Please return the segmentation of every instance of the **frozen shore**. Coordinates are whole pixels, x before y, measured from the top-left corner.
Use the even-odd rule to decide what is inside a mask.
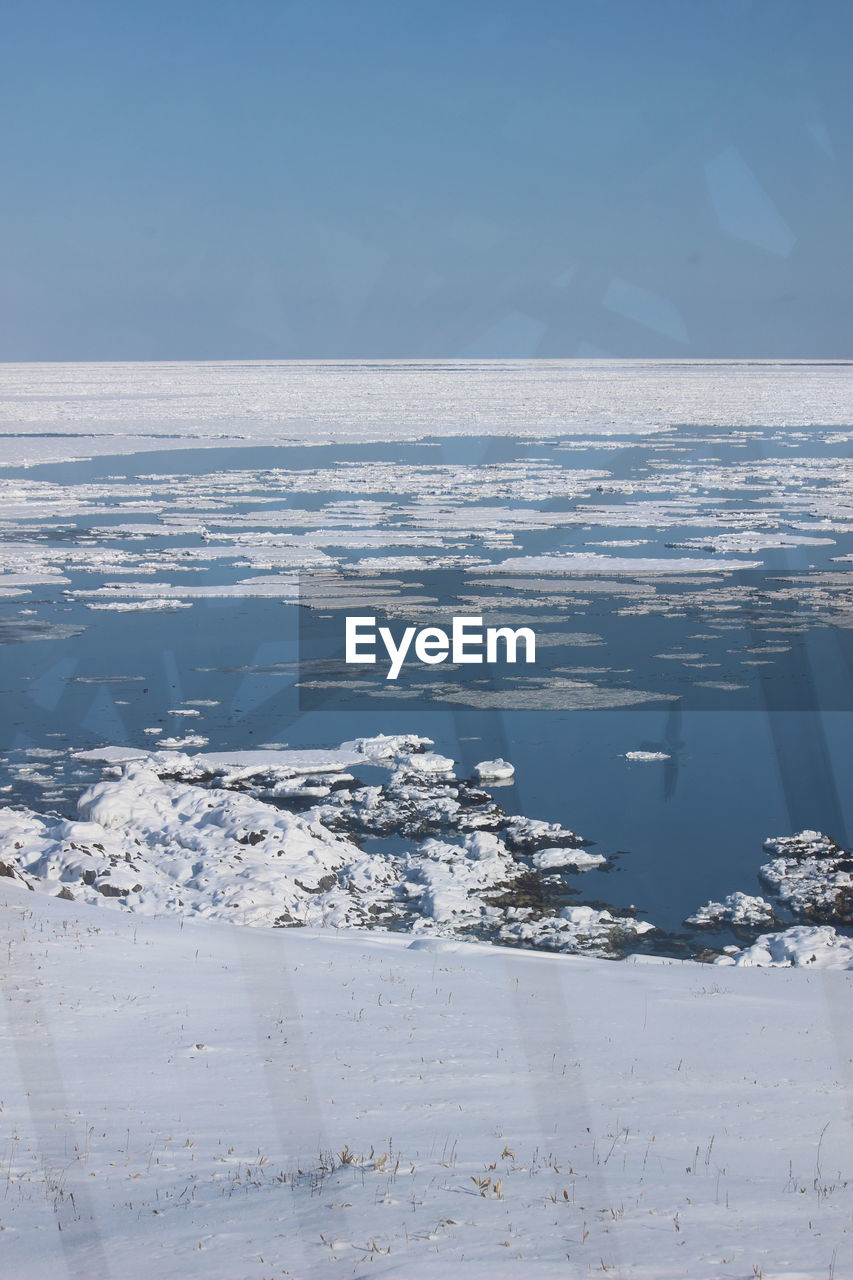
[[[824,1279],[853,1266],[848,1210],[852,942],[826,923],[780,928],[770,904],[737,891],[696,911],[701,929],[751,925],[753,943],[718,951],[717,966],[637,955],[613,964],[653,923],[588,905],[556,906],[531,888],[602,863],[573,830],[509,813],[418,734],[354,739],[335,748],[196,752],[107,747],[77,754],[106,773],[81,795],[77,820],[12,806],[0,809],[0,921],[6,1030],[0,1055],[0,1131],[7,1185],[0,1220],[10,1274],[21,1280],[67,1275],[73,1280],[389,1276],[403,1280],[612,1274],[626,1280]],[[787,906],[824,921],[849,881],[847,855],[819,832],[769,839],[765,880]],[[492,759],[474,771],[503,781],[512,764]],[[365,766],[386,780],[366,787],[356,776]]]
[[[648,934],[666,955],[677,942],[631,908],[565,900],[578,892],[577,877],[609,865],[606,855],[587,849],[588,841],[564,825],[506,812],[479,779],[505,784],[514,767],[506,760],[482,761],[469,779],[457,777],[454,760],[431,750],[432,740],[414,733],[352,739],[336,747],[195,752],[110,746],[73,753],[78,761],[101,765],[105,777],[79,795],[76,819],[15,805],[0,806],[0,874],[41,893],[147,916],[169,914],[264,927],[300,926],[399,930],[414,936],[493,942],[605,957],[629,955]],[[772,857],[759,871],[777,905],[739,890],[696,909],[684,922],[698,932],[692,952],[679,940],[674,953],[737,966],[801,966],[853,969],[853,940],[835,929],[852,924],[853,859],[832,840],[813,830],[764,842]],[[740,945],[715,943],[717,933],[732,927]],[[384,780],[366,785],[358,777],[361,770],[384,773]],[[634,752],[625,758],[658,760],[660,753]]]
[[[142,916],[169,913],[261,926],[387,927],[451,938],[480,937],[563,950],[619,955],[631,939],[654,929],[631,912],[549,904],[542,878],[582,873],[607,862],[603,855],[587,853],[584,839],[561,825],[506,813],[480,784],[455,777],[454,761],[428,749],[433,743],[417,735],[381,735],[343,743],[339,748],[188,753],[111,747],[77,753],[79,760],[103,763],[106,777],[79,796],[77,820],[14,806],[0,809],[0,871],[35,890],[97,905],[107,902]],[[363,785],[352,770],[381,768],[387,776],[381,785]],[[483,761],[503,782],[509,762]]]

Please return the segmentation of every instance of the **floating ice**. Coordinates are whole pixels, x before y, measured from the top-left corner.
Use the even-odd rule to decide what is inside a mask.
[[[474,775],[481,782],[509,781],[514,775],[515,771],[514,766],[501,758],[479,762],[474,767]]]
[[[86,601],[86,607],[92,610],[99,611],[126,612],[151,611],[164,611],[177,610],[191,607],[191,603],[172,596],[156,596],[137,600],[101,602],[95,601]]]
[[[426,752],[407,755],[404,767],[409,771],[417,773],[437,774],[448,776],[453,775],[454,760],[436,753]]]
[[[607,861],[604,855],[590,853],[582,849],[552,848],[545,848],[533,854],[531,860],[535,868],[540,871],[551,871],[565,869],[585,870],[604,865]]]
[[[199,734],[187,734],[182,737],[164,737],[158,740],[158,746],[163,749],[170,750],[181,750],[186,747],[195,747],[207,745],[209,738]]]
[[[667,558],[611,557],[593,553],[568,553],[564,554],[547,554],[510,557],[485,571],[555,573],[611,572],[623,574],[652,574],[712,572],[761,568],[761,561],[714,560],[691,558]]]

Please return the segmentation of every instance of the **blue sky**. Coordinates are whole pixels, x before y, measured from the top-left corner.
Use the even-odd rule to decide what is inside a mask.
[[[488,356],[849,356],[851,328],[851,44],[853,9],[848,0],[344,0],[146,0],[146,4],[105,0],[7,0],[0,23],[4,186],[0,310],[0,360]]]

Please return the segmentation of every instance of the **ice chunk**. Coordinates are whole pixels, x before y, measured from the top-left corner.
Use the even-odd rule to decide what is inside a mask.
[[[738,891],[729,895],[721,902],[710,901],[685,920],[686,924],[704,926],[728,923],[739,925],[761,925],[771,923],[775,917],[772,905],[759,896],[752,896]]]
[[[514,775],[515,769],[513,765],[501,758],[480,762],[474,766],[474,773],[477,779],[482,782],[493,781],[502,781],[511,779]]]
[[[403,767],[410,772],[443,775],[452,775],[454,764],[452,759],[433,752],[424,752],[422,753],[414,753],[403,758]]]
[[[605,855],[589,853],[582,849],[554,848],[546,848],[533,854],[532,861],[535,868],[540,871],[546,871],[567,868],[578,870],[586,870],[606,864]]]

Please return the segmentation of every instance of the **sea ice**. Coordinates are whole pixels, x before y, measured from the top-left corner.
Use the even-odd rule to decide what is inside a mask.
[[[777,856],[761,866],[760,877],[776,898],[803,920],[816,923],[853,925],[853,858],[830,838],[814,830],[804,830],[791,837],[776,837],[765,841],[764,848]]]
[[[501,758],[480,762],[474,766],[474,774],[478,781],[483,782],[509,781],[514,775],[515,771],[514,766]]]
[[[710,901],[685,920],[685,923],[702,926],[714,926],[726,923],[737,925],[759,926],[771,923],[776,915],[771,904],[761,897],[748,895],[739,891],[728,895],[722,902]]]

